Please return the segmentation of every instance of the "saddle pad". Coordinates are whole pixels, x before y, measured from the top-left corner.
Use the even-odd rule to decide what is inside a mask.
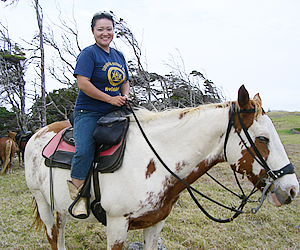
[[[64,132],[66,130],[71,127],[69,127],[67,128],[62,130],[53,137],[50,141],[44,148],[42,152],[43,157],[48,158],[50,158],[55,152],[56,151],[61,151],[75,153],[75,146],[73,146],[62,140],[62,135]],[[59,142],[59,146],[58,144]]]
[[[68,144],[63,138],[64,132],[70,128],[70,127],[62,130],[54,136],[44,148],[41,155],[45,158],[45,165],[49,167],[56,167],[66,169],[70,169],[71,167],[72,159],[75,153],[75,146]],[[112,172],[118,169],[122,163],[122,159],[125,146],[125,142],[123,137],[119,144],[112,146],[105,150],[99,153],[97,170],[100,172],[107,173]]]

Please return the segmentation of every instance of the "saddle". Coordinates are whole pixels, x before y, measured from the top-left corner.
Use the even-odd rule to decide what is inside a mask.
[[[21,142],[25,141],[27,142],[33,134],[31,131],[24,132],[26,131],[23,130],[19,132],[15,137],[15,139],[19,147],[20,147]]]
[[[88,209],[87,218],[90,214],[90,208],[96,218],[96,219],[104,225],[106,225],[106,211],[102,208],[98,172],[103,173],[111,173],[119,169],[122,165],[126,141],[126,137],[129,125],[129,117],[125,117],[128,113],[122,109],[110,113],[104,117],[100,118],[97,122],[99,126],[95,130],[93,137],[97,144],[94,160],[84,183],[82,190],[70,206],[68,210],[73,217],[77,218],[72,212],[74,206],[81,197],[90,198],[90,192],[91,178],[93,177],[94,190],[95,194],[95,200],[93,201]],[[71,126],[62,130],[54,136],[48,144],[43,149],[42,154],[45,159],[45,165],[50,167],[50,172],[53,167],[66,169],[70,169],[73,157],[75,153],[75,141],[73,135],[73,127]]]
[[[43,148],[42,154],[45,159],[45,165],[49,167],[55,167],[65,169],[70,169],[73,157],[75,153],[75,147],[73,133],[73,127],[71,126],[61,131],[55,135],[47,145]],[[126,144],[126,136],[129,124],[129,118],[122,117],[124,122],[124,129],[118,133],[122,135],[117,139],[117,144],[113,145],[108,145],[102,144],[97,146],[97,148],[94,160],[94,168],[101,173],[111,173],[117,170],[121,167],[123,160],[124,152]],[[110,120],[114,123],[119,120],[114,117]],[[108,124],[108,119],[106,116],[105,122]],[[99,129],[97,127],[96,131]],[[98,134],[102,132],[100,131]]]

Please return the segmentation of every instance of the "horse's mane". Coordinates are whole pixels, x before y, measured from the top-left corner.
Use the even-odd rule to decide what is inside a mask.
[[[201,105],[196,107],[178,108],[172,108],[166,109],[162,111],[153,110],[149,110],[145,108],[141,107],[135,109],[135,113],[138,118],[139,121],[143,122],[147,122],[161,118],[177,117],[181,119],[181,118],[190,114],[198,113],[199,114],[202,110],[206,110],[210,108],[225,108],[229,106],[232,106],[232,104],[237,102],[228,101],[230,102],[216,103]],[[254,106],[255,110],[255,118],[257,118],[262,115],[263,110],[261,109],[261,105],[255,101],[251,99],[251,104]],[[235,104],[235,108],[239,110],[239,106]]]
[[[178,117],[180,119],[185,116],[191,114],[197,113],[199,114],[202,110],[206,110],[209,108],[214,108],[218,107],[219,108],[223,108],[228,107],[229,103],[230,102],[226,102],[224,103],[217,103],[202,105],[195,107],[180,108],[176,108],[166,109],[162,111],[153,110],[149,110],[144,108],[138,108],[134,111],[139,121],[144,122],[146,122],[160,118]]]

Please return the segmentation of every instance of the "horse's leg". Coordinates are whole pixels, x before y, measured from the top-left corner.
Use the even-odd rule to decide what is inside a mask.
[[[21,167],[21,153],[19,149],[17,152],[17,154],[19,162],[19,167]]]
[[[164,225],[165,221],[166,220],[163,220],[152,226],[144,229],[143,231],[144,239],[144,250],[157,250],[158,248],[158,242],[160,235],[160,233]]]
[[[10,158],[12,146],[12,141],[8,140],[6,141],[5,152],[5,160],[1,174],[2,175],[7,172],[8,172],[7,166],[9,169],[8,163]]]
[[[58,247],[58,237],[59,231],[55,223],[55,219],[51,210],[50,206],[45,199],[42,194],[39,190],[35,190],[34,189],[33,194],[37,203],[38,211],[40,218],[44,224],[46,228],[46,234],[52,250],[65,249],[64,245],[59,248]],[[64,224],[66,223],[64,220]]]
[[[58,239],[57,243],[58,249],[65,249],[65,234],[64,232],[65,226],[67,222],[67,217],[57,212],[56,223],[56,225],[58,229]]]
[[[107,217],[107,230],[106,228],[107,236],[107,250],[122,250],[123,245],[127,236],[128,230],[128,223],[126,219],[127,218],[121,217],[115,218]]]
[[[23,151],[19,154],[23,157],[20,159],[22,159],[20,167],[23,166],[24,166],[24,148]]]
[[[10,165],[9,163],[10,168],[10,172],[13,173],[12,166],[14,159],[14,157],[16,152],[13,148],[10,156]]]

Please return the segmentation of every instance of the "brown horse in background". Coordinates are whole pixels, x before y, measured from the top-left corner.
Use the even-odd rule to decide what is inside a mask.
[[[18,133],[12,131],[8,131],[8,137],[9,137],[14,140],[18,147],[17,156],[18,154],[19,162],[19,166],[21,166],[21,163],[24,164],[24,153],[25,147],[32,134],[32,132],[26,132],[22,131]]]
[[[0,159],[2,162],[2,167],[1,175],[2,175],[7,172],[8,172],[9,168],[12,169],[12,163],[15,155],[18,150],[18,148],[16,144],[11,138],[7,137],[1,137],[0,140]],[[9,161],[10,159],[10,163]]]

